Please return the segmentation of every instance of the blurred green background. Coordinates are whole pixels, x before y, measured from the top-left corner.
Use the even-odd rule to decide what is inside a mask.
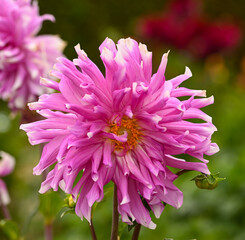
[[[172,46],[168,46],[145,39],[137,33],[137,25],[139,17],[161,11],[169,1],[156,0],[152,1],[128,0],[121,1],[109,0],[105,1],[95,0],[39,0],[40,14],[49,13],[56,17],[56,23],[45,22],[41,33],[57,34],[68,43],[65,54],[69,59],[75,58],[74,46],[79,43],[93,61],[103,70],[103,66],[100,60],[98,48],[101,43],[107,36],[116,41],[121,38],[130,37],[147,44],[149,50],[153,52],[153,60],[154,70],[158,67],[162,54],[171,48],[166,75],[169,79],[184,72],[184,67],[189,66],[194,76],[181,86],[199,89],[206,89],[208,96],[214,95],[215,103],[203,110],[213,117],[213,121],[219,130],[213,135],[213,141],[218,143],[221,151],[210,158],[209,168],[214,173],[220,172],[220,177],[226,177],[226,180],[220,183],[217,189],[212,191],[196,189],[194,182],[190,181],[197,173],[188,173],[182,176],[176,181],[176,185],[184,192],[184,205],[178,210],[168,205],[159,219],[152,218],[157,225],[156,230],[142,229],[139,240],[149,239],[154,240],[169,238],[176,240],[188,240],[192,239],[205,240],[245,240],[245,234],[245,106],[245,45],[242,41],[238,47],[229,54],[218,53],[201,59],[196,59]],[[9,207],[12,217],[17,223],[23,236],[28,240],[43,240],[43,215],[37,211],[40,198],[38,192],[42,177],[32,176],[32,169],[39,161],[39,147],[30,145],[24,132],[19,130],[20,116],[13,117],[7,107],[6,103],[0,102],[0,149],[10,153],[16,158],[16,167],[14,173],[4,178],[8,186],[12,201]],[[91,239],[88,224],[85,219],[83,223],[76,215],[68,214],[61,218],[60,207],[65,195],[60,191],[49,204],[52,211],[57,214],[54,223],[54,240],[71,240]],[[205,0],[203,13],[211,19],[215,19],[224,16],[237,21],[244,34],[245,28],[245,4],[244,0],[233,1],[229,0]],[[99,239],[109,239],[112,209],[111,197],[109,193],[105,200],[97,206],[94,217],[94,224]],[[131,233],[124,229],[121,239],[130,239]],[[0,239],[5,239],[2,232],[0,232]]]

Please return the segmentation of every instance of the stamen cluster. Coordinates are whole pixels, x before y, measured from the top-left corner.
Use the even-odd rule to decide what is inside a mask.
[[[131,119],[127,117],[124,116],[121,120],[122,121],[114,123],[116,122],[110,124],[110,132],[115,134],[119,136],[119,135],[127,134],[127,140],[125,143],[115,140],[112,141],[115,143],[115,150],[125,150],[123,149],[129,150],[135,148],[139,139],[140,135],[142,135],[137,124],[137,123],[136,119]]]

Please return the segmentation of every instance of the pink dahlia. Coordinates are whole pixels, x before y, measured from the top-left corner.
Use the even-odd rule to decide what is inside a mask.
[[[79,58],[72,61],[65,58],[59,58],[59,62],[55,66],[51,74],[60,79],[59,83],[46,78],[41,79],[41,84],[57,91],[56,93],[42,95],[37,102],[28,104],[31,110],[35,110],[46,119],[20,126],[26,132],[32,145],[46,143],[39,163],[34,169],[34,174],[39,175],[51,165],[55,165],[41,186],[40,194],[52,188],[56,192],[59,186],[67,193],[72,194],[76,203],[76,214],[82,218],[91,219],[91,208],[95,201],[100,202],[103,197],[103,186],[112,180],[117,185],[118,210],[124,222],[131,224],[135,220],[139,223],[149,228],[155,228],[148,211],[142,202],[143,198],[158,218],[165,207],[163,202],[179,208],[183,200],[182,192],[172,183],[178,176],[169,170],[168,166],[180,169],[194,170],[209,174],[204,154],[211,155],[218,151],[218,147],[215,143],[211,143],[211,136],[216,129],[212,122],[212,118],[199,109],[213,103],[213,97],[205,98],[205,91],[188,89],[179,85],[191,76],[191,71],[187,67],[185,73],[170,80],[165,81],[165,72],[168,54],[164,54],[158,70],[152,77],[152,53],[148,51],[146,46],[131,39],[121,39],[116,46],[112,40],[107,38],[100,47],[101,58],[105,67],[105,77],[81,48],[78,44],[75,48]],[[174,156],[180,154],[188,154],[199,160],[198,162],[189,162]],[[202,123],[193,123],[188,119],[200,119]],[[177,97],[189,97],[182,101]]]
[[[15,161],[13,157],[7,153],[0,151],[0,177],[3,177],[10,174],[13,170],[15,165]],[[0,179],[0,205],[6,205],[10,203],[10,199],[6,185],[2,179]]]
[[[47,76],[49,70],[63,50],[64,46],[64,42],[57,36],[47,35],[35,36],[39,31],[44,20],[49,20],[54,21],[54,17],[51,15],[47,15],[39,16],[38,6],[36,2],[31,3],[31,0],[0,0],[0,83],[0,98],[8,101],[10,109],[19,109],[24,107],[28,101],[32,101],[36,99],[36,97],[45,92],[44,88],[40,86],[39,82],[40,76]]]

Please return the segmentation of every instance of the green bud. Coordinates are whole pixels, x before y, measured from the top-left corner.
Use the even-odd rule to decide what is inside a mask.
[[[203,174],[199,175],[192,179],[193,180],[195,180],[195,183],[198,188],[202,189],[206,189],[210,190],[214,189],[218,186],[218,182],[226,179],[224,178],[219,178],[219,173],[215,174],[211,174],[209,175]]]
[[[76,203],[73,201],[72,195],[67,195],[67,196],[64,200],[66,206],[70,208],[75,208]]]
[[[70,196],[68,200],[68,205],[70,208],[74,208],[76,204],[73,200],[72,196]]]

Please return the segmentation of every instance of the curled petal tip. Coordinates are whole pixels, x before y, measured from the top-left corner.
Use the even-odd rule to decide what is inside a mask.
[[[81,44],[77,44],[75,47],[75,49],[78,55],[81,59],[82,60],[86,60],[87,59],[87,55],[84,50],[81,50],[80,45]]]
[[[66,109],[70,109],[71,105],[70,107],[70,104],[65,104]]]
[[[141,43],[139,43],[139,49],[145,53],[146,55],[148,52],[148,50],[146,45]]]
[[[40,84],[43,85],[47,85],[49,82],[46,78],[40,77]]]
[[[169,53],[170,53],[170,49],[168,52],[163,54],[162,59],[166,59],[164,60],[167,61]]]
[[[92,132],[88,132],[87,134],[88,138],[90,138],[94,135],[93,134]]]
[[[149,229],[155,229],[156,228],[156,224],[151,221],[148,226]]]
[[[185,69],[185,73],[184,74],[190,77],[192,77],[192,73],[190,69],[188,69],[190,68],[186,66]]]
[[[206,90],[201,90],[200,93],[201,94],[197,96],[206,97]]]
[[[19,129],[24,130],[26,129],[24,124],[21,124],[19,128]]]
[[[28,103],[27,106],[28,106],[30,110],[35,110],[35,109],[38,105],[38,103],[36,102],[31,102],[33,103]]]
[[[176,206],[177,210],[178,209],[182,206],[183,202],[183,199],[182,198],[178,200]]]
[[[153,188],[152,184],[148,183],[150,184],[147,184],[147,188],[152,189]]]
[[[97,173],[93,173],[95,174],[92,174],[92,178],[94,182],[97,182],[99,178],[98,174]]]
[[[38,168],[36,166],[33,170],[33,175],[41,175],[42,171]]]
[[[128,197],[124,197],[121,202],[120,205],[122,205],[130,202],[130,199]]]
[[[80,43],[76,44],[78,45],[74,45],[76,46],[74,47],[76,51],[80,51],[81,50],[80,45]]]

